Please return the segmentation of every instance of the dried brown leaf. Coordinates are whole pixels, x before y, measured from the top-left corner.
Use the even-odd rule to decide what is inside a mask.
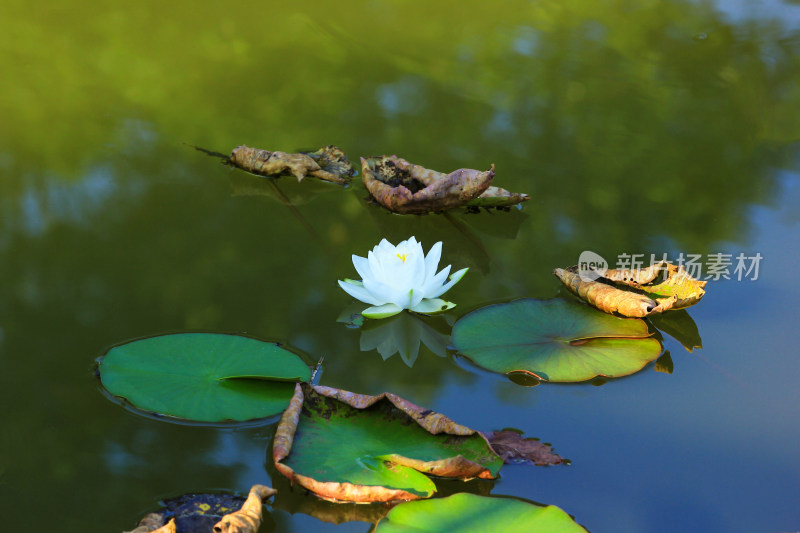
[[[661,273],[667,262],[661,261],[644,268],[630,269],[609,269],[604,272],[602,277],[617,282],[636,287],[649,283],[656,279]]]
[[[570,291],[591,305],[605,312],[613,314],[618,313],[627,317],[643,317],[655,311],[659,304],[650,298],[641,294],[626,291],[618,288],[612,284],[599,281],[583,281],[577,272],[571,267],[567,269],[555,268],[554,273]]]
[[[363,183],[375,200],[384,207],[396,213],[411,214],[422,214],[443,211],[468,204],[486,191],[490,186],[494,176],[494,165],[486,172],[469,169],[459,169],[449,174],[445,174],[412,164],[405,160],[394,155],[375,158],[361,158]]]
[[[645,269],[631,270],[609,270],[595,281],[585,281],[580,278],[577,265],[565,269],[555,268],[554,273],[570,291],[591,305],[602,311],[612,314],[616,313],[628,317],[643,317],[673,309],[683,308],[698,302],[705,293],[704,288],[707,282],[696,280],[689,275],[683,267],[665,263],[657,263]],[[666,271],[667,280],[654,285],[649,283],[658,278],[661,271]]]
[[[137,528],[127,533],[177,533],[175,519],[173,518],[166,524],[164,524],[164,513],[150,513],[141,519]]]
[[[215,533],[256,533],[261,525],[263,508],[263,501],[276,493],[275,489],[261,485],[254,485],[250,490],[247,500],[245,501],[240,510],[226,515],[216,524],[212,527]]]
[[[505,207],[519,204],[530,199],[529,195],[521,193],[515,193],[499,187],[491,186],[478,197],[467,204],[468,206],[483,207],[489,208],[492,207]]]
[[[301,181],[308,175],[324,180],[340,184],[347,184],[352,173],[352,166],[342,151],[333,145],[309,154],[303,153],[288,153],[277,151],[271,151],[253,148],[242,145],[233,150],[228,162],[232,165],[252,173],[264,176],[278,176],[291,174]],[[347,172],[338,173],[343,170]]]
[[[523,463],[528,462],[540,466],[561,464],[565,462],[561,456],[553,452],[551,445],[542,442],[533,438],[523,438],[522,433],[514,430],[502,430],[485,434],[495,452],[503,459],[506,464]]]

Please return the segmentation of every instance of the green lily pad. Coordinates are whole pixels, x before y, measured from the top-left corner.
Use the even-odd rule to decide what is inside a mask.
[[[377,525],[375,533],[450,533],[456,531],[460,533],[481,533],[489,531],[501,531],[505,533],[528,533],[537,531],[551,533],[586,533],[585,529],[576,523],[566,512],[555,506],[542,506],[514,498],[506,497],[486,497],[468,493],[459,493],[448,497],[428,500],[402,503],[393,508]]]
[[[440,415],[388,393],[377,396],[367,396],[321,386],[298,385],[290,407],[286,410],[276,431],[273,453],[276,468],[286,477],[323,498],[333,500],[363,502],[426,498],[436,492],[436,486],[426,474],[458,478],[496,478],[503,460],[493,452],[485,437]]]
[[[521,299],[508,303],[491,305],[469,313],[455,324],[452,334],[453,343],[458,351],[483,368],[500,373],[525,372],[545,381],[568,382],[586,381],[597,376],[616,377],[632,374],[660,356],[662,348],[660,342],[650,336],[646,323],[639,319],[625,319],[606,314],[575,301],[560,299],[545,300]]]
[[[102,385],[111,395],[127,401],[136,409],[177,418],[201,422],[245,421],[273,416],[282,412],[289,404],[296,382],[310,380],[310,368],[295,354],[282,348],[277,344],[237,335],[202,333],[184,333],[151,337],[118,345],[110,349],[99,362],[98,371]]]

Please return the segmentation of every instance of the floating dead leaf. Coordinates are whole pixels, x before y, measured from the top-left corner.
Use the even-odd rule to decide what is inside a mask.
[[[430,170],[393,155],[377,157],[361,158],[363,183],[375,200],[384,207],[396,213],[409,214],[422,214],[442,211],[466,205],[487,191],[491,184],[494,176],[494,164],[488,172],[469,169],[459,169],[448,174]]]
[[[534,438],[524,438],[521,431],[513,429],[505,429],[500,431],[489,432],[484,434],[494,450],[503,460],[507,464],[531,463],[540,466],[561,464],[566,462],[561,456],[553,452],[551,445]]]
[[[604,273],[596,272],[598,276],[595,281],[584,281],[579,274],[577,265],[565,269],[555,268],[554,273],[570,291],[586,302],[600,310],[612,314],[619,314],[626,317],[643,317],[669,310],[685,308],[698,302],[705,294],[704,288],[707,282],[693,279],[683,266],[660,262],[643,269],[623,270],[608,270]],[[664,280],[654,284],[662,272],[667,276]]]
[[[251,488],[247,499],[240,510],[226,515],[219,522],[213,526],[214,533],[257,533],[262,521],[263,502],[277,492],[272,488],[257,484]]]
[[[137,528],[131,531],[123,533],[177,533],[174,517],[168,523],[164,524],[165,517],[163,513],[150,513],[142,518],[139,523]]]
[[[519,204],[530,199],[530,195],[519,193],[515,193],[499,187],[494,186],[490,186],[487,190],[467,204],[468,207],[501,208]]]
[[[457,424],[445,416],[415,405],[391,393],[369,396],[331,388],[304,384],[295,388],[295,393],[276,430],[273,446],[273,458],[276,469],[287,478],[323,498],[333,501],[367,502],[417,499],[431,496],[437,487],[425,474],[443,477],[495,479],[503,461],[494,453],[485,437],[471,429]]]
[[[310,153],[289,153],[252,148],[242,145],[233,150],[229,159],[229,164],[258,175],[269,176],[294,175],[300,182],[308,175],[326,181],[342,184],[348,183],[353,173],[352,165],[340,149],[332,145]]]
[[[145,516],[138,524],[138,528],[128,533],[177,533],[207,533],[213,531],[231,533],[250,533],[258,530],[251,527],[257,517],[260,524],[270,516],[262,516],[261,511],[262,498],[267,498],[277,491],[257,484],[251,490],[248,499],[236,495],[224,493],[189,493],[160,501],[161,509]],[[226,525],[225,519],[229,516],[234,517],[230,527]],[[224,529],[214,529],[216,524]],[[171,523],[166,523],[169,517]]]

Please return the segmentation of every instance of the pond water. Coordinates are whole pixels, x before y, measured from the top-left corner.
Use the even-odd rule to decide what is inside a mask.
[[[244,492],[254,483],[274,485],[280,492],[261,531],[369,531],[370,523],[344,520],[345,511],[288,486],[266,458],[275,424],[224,429],[173,424],[138,416],[107,400],[92,374],[93,361],[114,343],[158,333],[192,331],[237,332],[284,342],[323,362],[319,383],[368,394],[390,391],[479,430],[515,427],[554,445],[570,466],[505,466],[498,482],[444,483],[441,490],[510,495],[561,507],[592,532],[782,532],[800,529],[800,409],[797,381],[798,258],[800,254],[800,7],[794,2],[580,1],[403,3],[391,1],[287,4],[143,1],[131,6],[97,1],[27,3],[6,0],[0,22],[0,364],[3,368],[0,485],[4,531],[123,531],[164,497],[210,488]],[[629,377],[588,384],[521,386],[449,352],[422,346],[417,356],[378,352],[366,329],[350,328],[336,319],[354,302],[335,282],[355,275],[350,254],[365,255],[382,237],[396,243],[413,235],[427,248],[442,240],[443,264],[471,270],[446,296],[458,307],[425,323],[443,335],[469,310],[521,297],[569,297],[551,270],[575,264],[581,251],[592,250],[614,263],[621,254],[701,254],[761,255],[757,274],[709,281],[705,299],[688,310],[703,341],[692,353],[665,334],[672,373],[652,365]],[[391,153],[439,171],[496,166],[495,184],[532,195],[521,211],[398,217],[370,204],[358,177],[349,188],[283,178],[277,184],[292,205],[286,206],[264,180],[227,167],[186,144],[224,152],[241,144],[286,152],[337,144],[352,158]]]

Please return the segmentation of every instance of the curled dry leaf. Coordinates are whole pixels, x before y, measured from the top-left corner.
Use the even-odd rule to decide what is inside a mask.
[[[495,452],[501,457],[506,464],[530,463],[541,466],[562,464],[566,461],[559,455],[553,452],[551,445],[544,443],[534,438],[524,438],[521,432],[511,429],[505,429],[500,431],[496,431],[485,434]]]
[[[570,291],[586,302],[600,310],[612,314],[619,314],[626,317],[642,317],[663,312],[668,310],[685,308],[698,302],[705,294],[704,288],[707,282],[696,280],[690,276],[684,267],[663,262],[658,262],[644,269],[624,270],[608,270],[594,281],[585,281],[580,278],[577,265],[565,269],[555,268],[554,273]],[[666,279],[659,283],[653,284],[662,271],[666,272]]]
[[[443,211],[465,205],[477,198],[489,188],[494,176],[494,164],[488,172],[469,169],[459,169],[449,174],[445,174],[412,164],[405,160],[394,155],[378,157],[361,158],[363,183],[375,200],[384,207],[396,213],[409,214],[421,214]]]
[[[469,206],[490,208],[491,207],[506,207],[519,204],[530,199],[529,195],[521,193],[515,193],[499,187],[494,186],[490,186],[485,192],[467,204]]]
[[[164,513],[150,513],[141,519],[137,528],[127,533],[177,533],[175,518],[170,519],[169,523],[164,524]]]
[[[212,527],[215,533],[257,533],[262,521],[263,501],[275,494],[277,491],[269,487],[261,485],[254,485],[250,490],[247,500],[245,501],[240,510],[226,515],[216,524]]]
[[[327,387],[297,384],[295,393],[276,430],[273,446],[273,459],[277,470],[291,481],[313,492],[321,498],[333,501],[372,502],[416,499],[432,495],[436,487],[424,474],[463,479],[474,478],[495,479],[503,461],[492,451],[484,435],[458,424],[443,415],[418,406],[391,393],[369,396]]]
[[[288,153],[277,151],[271,151],[253,148],[242,145],[233,150],[227,162],[231,165],[255,174],[266,176],[294,175],[301,182],[307,175],[326,181],[342,184],[348,183],[353,173],[352,165],[343,152],[338,148],[332,145],[310,153]]]

